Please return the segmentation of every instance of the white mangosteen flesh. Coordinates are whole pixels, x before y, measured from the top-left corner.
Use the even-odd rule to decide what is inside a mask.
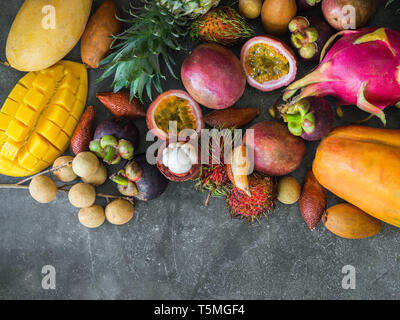
[[[194,146],[189,143],[178,142],[176,143],[172,143],[168,145],[168,147],[163,150],[163,162],[164,166],[168,167],[171,172],[175,174],[182,174],[187,173],[191,169],[193,165],[197,163],[197,155]]]

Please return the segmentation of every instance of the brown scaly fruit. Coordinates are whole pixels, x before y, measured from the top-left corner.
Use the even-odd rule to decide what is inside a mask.
[[[206,115],[203,119],[205,123],[212,127],[229,128],[240,128],[250,123],[256,117],[260,114],[260,108],[229,108],[228,109],[216,110]]]
[[[246,195],[246,193],[235,187],[232,190],[228,196],[227,202],[231,212],[232,217],[242,219],[246,222],[250,222],[253,223],[256,219],[257,221],[263,216],[267,216],[270,211],[275,207],[276,199],[276,192],[275,184],[271,177],[263,174],[254,173],[248,177],[251,196]]]
[[[95,114],[95,110],[94,106],[88,106],[86,110],[83,114],[75,130],[70,143],[71,148],[75,155],[76,155],[84,151],[88,151],[90,142],[93,136],[93,122]]]
[[[323,188],[316,179],[314,175],[312,170],[310,170],[307,175],[304,183],[302,193],[299,202],[300,210],[305,221],[310,230],[313,230],[319,223],[326,208],[327,204],[326,194]]]
[[[247,24],[246,20],[233,8],[229,7],[219,7],[211,10],[204,15],[196,19],[192,24],[190,30],[190,34],[193,39],[199,39],[206,42],[215,42],[224,45],[232,45],[240,40],[252,37],[254,34],[253,28]]]
[[[133,98],[130,102],[130,97],[128,92],[121,91],[116,93],[110,92],[100,92],[95,95],[115,117],[127,117],[133,119],[147,116],[144,109],[138,98]]]

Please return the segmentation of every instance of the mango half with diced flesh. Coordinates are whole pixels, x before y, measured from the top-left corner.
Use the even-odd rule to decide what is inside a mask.
[[[87,96],[88,84],[87,71],[83,64],[67,61],[61,61],[55,65],[47,69],[36,72],[30,72],[20,79],[9,95],[0,111],[0,174],[11,176],[26,176],[34,174],[43,170],[52,164],[67,148],[72,135],[85,107]]]

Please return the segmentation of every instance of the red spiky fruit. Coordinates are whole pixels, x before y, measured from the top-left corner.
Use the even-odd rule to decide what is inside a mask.
[[[275,205],[276,199],[275,184],[271,177],[263,174],[255,173],[249,176],[249,185],[251,196],[249,196],[243,191],[237,188],[233,188],[228,197],[227,201],[230,208],[232,217],[239,218],[251,223],[258,219],[262,216],[266,216]]]
[[[254,35],[254,30],[239,13],[234,8],[228,7],[220,7],[210,10],[209,12],[195,20],[191,27],[190,32],[193,39],[200,39],[206,42],[215,42],[224,45],[231,45],[242,39],[248,38]]]

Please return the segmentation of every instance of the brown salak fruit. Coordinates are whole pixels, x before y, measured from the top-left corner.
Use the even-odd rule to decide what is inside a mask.
[[[127,117],[133,119],[147,116],[144,110],[142,105],[138,99],[134,97],[131,101],[130,96],[128,92],[122,91],[116,93],[110,92],[100,92],[95,95],[113,115],[117,117]]]
[[[92,68],[97,68],[99,64],[107,55],[109,53],[111,44],[113,40],[112,35],[116,35],[120,33],[122,28],[122,23],[115,18],[120,14],[118,8],[113,0],[105,0],[98,8],[90,19],[82,36],[81,41],[81,57],[83,63]]]
[[[217,110],[212,112],[206,115],[203,119],[205,123],[212,127],[219,128],[240,128],[248,124],[256,118],[260,113],[260,108],[227,108],[229,109]]]
[[[276,35],[281,35],[288,31],[288,25],[291,20],[296,16],[297,11],[297,7],[296,0],[265,0],[262,8],[261,15],[262,21],[264,28],[269,34]]]
[[[302,193],[299,202],[300,210],[303,218],[310,230],[312,230],[317,226],[320,221],[323,214],[326,208],[327,202],[325,190],[323,188],[316,179],[312,171],[310,170],[307,175],[304,183]]]
[[[381,221],[367,214],[360,209],[350,204],[344,203],[330,207],[324,214],[322,220],[326,228],[337,236],[348,239],[360,239],[374,236],[379,233],[382,227]]]
[[[93,136],[93,125],[95,113],[95,108],[92,106],[88,106],[81,118],[72,136],[70,144],[71,148],[75,155],[76,155],[84,151],[88,151],[90,142]]]

